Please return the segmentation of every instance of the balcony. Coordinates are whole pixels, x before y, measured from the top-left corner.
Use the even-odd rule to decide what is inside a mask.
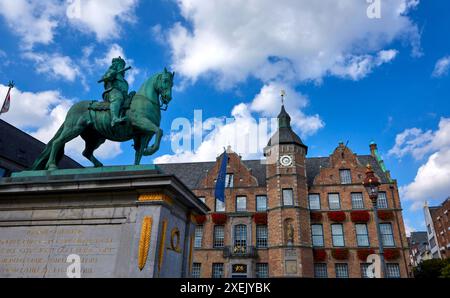
[[[224,258],[257,258],[257,251],[255,247],[253,246],[225,246],[223,250],[223,254]]]

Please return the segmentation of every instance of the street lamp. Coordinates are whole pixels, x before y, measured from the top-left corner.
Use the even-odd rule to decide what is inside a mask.
[[[380,183],[378,178],[375,175],[369,163],[367,166],[366,175],[363,184],[367,191],[372,202],[373,208],[374,217],[378,238],[379,253],[380,257],[381,266],[383,277],[387,277],[385,264],[383,247],[378,219],[378,203],[377,205],[379,188]]]

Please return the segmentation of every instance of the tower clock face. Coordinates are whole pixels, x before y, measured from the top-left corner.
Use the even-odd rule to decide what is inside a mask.
[[[293,162],[293,160],[291,156],[288,155],[284,155],[280,157],[280,163],[281,165],[286,167],[287,166],[291,166]]]

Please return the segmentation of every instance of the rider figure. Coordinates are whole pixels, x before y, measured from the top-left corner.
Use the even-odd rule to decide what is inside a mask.
[[[126,122],[127,118],[126,116],[121,117],[120,115],[122,106],[125,100],[129,96],[128,92],[129,88],[128,82],[124,79],[125,71],[129,69],[125,69],[126,63],[121,57],[112,59],[112,64],[107,71],[100,82],[104,82],[104,86],[105,90],[103,94],[103,100],[110,102],[110,108],[112,120],[110,125],[113,127],[120,123]]]

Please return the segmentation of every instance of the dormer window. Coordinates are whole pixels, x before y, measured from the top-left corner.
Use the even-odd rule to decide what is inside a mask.
[[[350,170],[346,169],[344,169],[339,171],[340,173],[340,178],[341,184],[350,184],[352,183],[351,174]]]
[[[230,173],[228,174],[226,174],[225,181],[225,187],[228,188],[233,188],[234,186],[234,175]]]

